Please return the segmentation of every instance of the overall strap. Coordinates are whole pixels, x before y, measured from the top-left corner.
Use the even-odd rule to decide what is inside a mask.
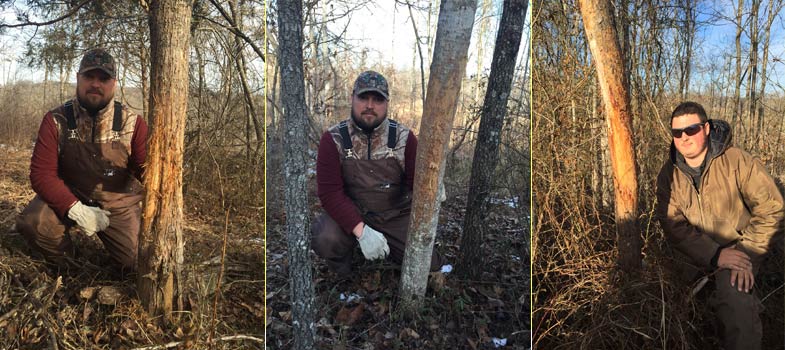
[[[123,110],[122,103],[118,101],[114,101],[114,111],[112,127],[112,131],[117,132],[121,131],[122,129],[122,124]]]
[[[338,128],[341,136],[342,142],[342,147],[345,149],[352,149],[353,145],[349,134],[348,128],[348,124],[346,120],[342,121],[341,121]]]
[[[387,143],[387,147],[390,149],[394,149],[397,143],[397,136],[398,122],[395,121],[391,119],[389,121],[388,139]]]
[[[354,158],[354,159],[358,158],[352,149],[353,145],[349,133],[348,126],[348,122],[345,120],[340,122],[338,127],[341,138],[342,146],[346,153],[346,158]]]
[[[68,139],[78,139],[77,125],[74,113],[73,106],[73,101],[68,101],[63,105],[64,117],[65,115],[68,131]]]

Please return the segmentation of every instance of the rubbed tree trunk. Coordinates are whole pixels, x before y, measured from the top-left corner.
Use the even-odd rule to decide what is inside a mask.
[[[281,96],[284,111],[284,155],[285,206],[289,260],[290,286],[291,295],[294,348],[298,350],[313,349],[315,335],[314,308],[314,292],[309,251],[310,246],[309,213],[307,199],[306,173],[307,149],[308,138],[306,133],[309,129],[306,112],[302,46],[303,35],[302,30],[302,5],[300,0],[279,1],[279,30],[281,38],[287,38],[280,42]]]
[[[596,63],[598,77],[606,113],[611,159],[613,171],[615,191],[615,215],[617,231],[620,266],[626,271],[634,271],[641,267],[641,239],[637,221],[638,207],[637,183],[635,154],[632,141],[632,121],[629,91],[629,83],[624,72],[624,63],[616,36],[610,1],[604,0],[579,0],[580,8],[591,52]]]
[[[412,312],[418,308],[425,293],[438,216],[439,206],[437,199],[439,185],[442,181],[445,155],[467,62],[468,49],[476,7],[476,0],[443,0],[441,6],[437,27],[436,40],[422,120],[419,130],[426,130],[418,147],[415,173],[412,210],[401,275],[401,306],[405,311]]]
[[[139,266],[138,289],[140,300],[149,313],[170,318],[173,307],[182,311],[181,280],[181,265],[183,261],[184,245],[182,227],[183,214],[182,179],[183,148],[188,90],[188,66],[191,10],[191,3],[187,0],[163,0],[151,2],[150,26],[151,38],[151,87],[149,108],[153,127],[149,143],[144,182],[146,193],[144,204],[144,219],[139,242]]]
[[[483,219],[487,214],[488,197],[491,190],[493,177],[497,163],[503,123],[507,110],[507,103],[514,74],[516,60],[521,41],[528,0],[505,0],[496,40],[488,85],[485,95],[472,167],[466,214],[463,225],[463,232],[461,244],[461,258],[458,273],[471,279],[478,278],[484,266],[482,259],[484,255],[481,248],[484,241],[483,231],[484,227]]]

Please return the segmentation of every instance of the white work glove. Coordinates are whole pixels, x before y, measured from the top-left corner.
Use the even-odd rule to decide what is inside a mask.
[[[366,224],[364,227],[362,235],[358,239],[364,257],[368,260],[383,259],[389,254],[389,247],[386,239],[383,234],[375,230]]]
[[[98,232],[105,230],[109,226],[110,222],[109,218],[110,212],[97,207],[88,206],[79,201],[75,205],[70,208],[67,214],[69,218],[73,220],[82,228],[86,235],[91,236]]]

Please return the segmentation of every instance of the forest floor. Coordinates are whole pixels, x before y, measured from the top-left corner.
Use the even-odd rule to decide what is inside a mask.
[[[316,297],[317,349],[530,349],[529,224],[527,220],[519,218],[514,209],[503,203],[490,206],[486,222],[488,227],[483,248],[486,253],[484,270],[480,280],[472,281],[458,278],[456,273],[431,273],[422,311],[414,318],[406,318],[395,309],[399,298],[400,267],[390,262],[366,262],[358,248],[354,255],[355,276],[347,281],[337,281],[322,259],[311,253],[314,264],[314,282]],[[281,214],[268,212],[267,295],[267,333],[268,347],[272,349],[292,349],[291,306],[287,250],[284,221]],[[450,196],[442,205],[435,246],[447,263],[459,268],[458,257],[466,199],[464,194]],[[313,204],[313,218],[322,211],[317,204]],[[311,192],[310,202],[318,201]]]
[[[34,196],[28,178],[31,150],[0,145],[0,275],[0,349],[160,349],[169,348],[190,349],[264,349],[264,272],[263,211],[260,207],[232,213],[230,225],[225,229],[225,218],[200,215],[194,204],[200,200],[186,195],[184,234],[186,241],[183,292],[184,311],[177,314],[177,319],[167,322],[148,316],[137,298],[134,275],[122,275],[108,266],[109,258],[98,239],[77,233],[72,236],[80,254],[75,258],[75,268],[59,270],[32,256],[24,240],[14,227],[15,218]],[[221,262],[223,237],[226,231],[230,238],[227,243],[223,266]],[[219,294],[215,288],[222,265],[224,271]]]
[[[578,206],[563,207],[538,203],[543,210],[551,210],[556,220],[545,221],[534,234],[537,253],[533,262],[532,289],[535,307],[533,311],[533,341],[538,349],[673,349],[700,350],[721,348],[721,330],[711,305],[712,296],[716,283],[728,283],[710,278],[708,283],[686,282],[682,273],[684,257],[678,255],[665,239],[664,234],[651,216],[642,216],[643,238],[643,266],[631,273],[623,273],[617,262],[616,233],[611,212],[586,217]],[[784,314],[783,245],[780,239],[773,246],[755,277],[754,291],[761,303],[762,349],[783,349]]]

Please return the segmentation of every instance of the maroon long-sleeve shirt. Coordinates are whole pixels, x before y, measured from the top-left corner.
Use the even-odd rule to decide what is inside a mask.
[[[45,115],[40,126],[31,161],[30,172],[30,179],[32,188],[61,218],[65,216],[69,208],[78,200],[58,174],[58,159],[59,133],[50,111]],[[146,142],[148,130],[147,125],[141,117],[137,116],[131,143],[131,152],[129,160],[129,168],[134,176],[141,180],[142,166],[146,157]]]
[[[329,132],[325,132],[321,138],[318,151],[316,168],[317,174],[317,193],[323,208],[332,219],[336,221],[345,232],[350,233],[357,224],[363,221],[359,209],[345,193],[340,158],[335,142]],[[405,181],[404,185],[410,192],[413,187],[416,153],[418,143],[414,133],[410,133],[406,141],[405,158]]]

